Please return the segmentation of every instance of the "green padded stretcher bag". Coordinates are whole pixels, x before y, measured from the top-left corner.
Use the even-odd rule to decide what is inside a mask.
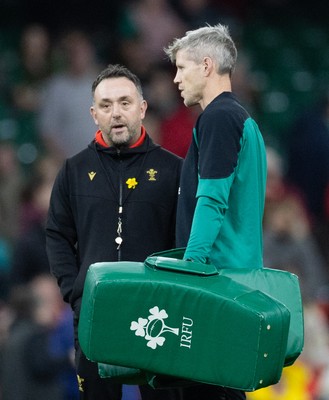
[[[219,273],[214,266],[155,256],[147,259],[145,263],[133,262],[104,262],[91,265],[86,277],[79,324],[79,339],[82,350],[90,360],[98,363],[132,368],[134,372],[154,377],[158,375],[183,380],[189,380],[250,391],[279,382],[285,361],[290,321],[290,313],[287,307],[277,300],[260,291],[247,286]],[[128,381],[134,377],[130,374]]]
[[[230,277],[237,281],[254,288],[259,289],[281,301],[289,310],[291,315],[286,354],[285,361],[285,366],[291,365],[297,359],[301,352],[304,344],[303,313],[302,303],[298,277],[286,271],[267,269],[269,268],[248,270],[242,268],[240,269],[219,269],[219,273]],[[148,375],[144,371],[99,363],[99,372],[102,377],[114,379],[124,383],[136,383],[143,384],[148,383],[154,387],[183,386],[185,382],[166,378],[162,376]],[[184,254],[185,248],[180,248],[158,253],[156,253],[147,259],[148,264],[161,263],[164,267],[169,261],[170,265],[175,257],[175,264],[178,265]]]
[[[217,268],[219,275],[230,277],[235,281],[259,290],[283,303],[290,310],[290,323],[286,353],[284,366],[292,365],[302,352],[304,344],[304,324],[302,300],[298,276],[287,271],[267,268],[250,269],[242,268]],[[174,263],[175,265],[179,266],[185,252],[185,248],[179,248],[171,250],[155,253],[146,259],[147,264],[160,264],[163,266]]]

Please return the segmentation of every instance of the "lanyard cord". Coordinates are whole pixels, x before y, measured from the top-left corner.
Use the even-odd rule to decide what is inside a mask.
[[[122,189],[123,183],[120,176],[119,190],[118,215],[118,224],[116,232],[118,236],[115,239],[115,243],[117,244],[118,256],[118,261],[122,260],[121,259],[121,245],[123,241],[122,234],[122,218],[121,218],[123,211],[123,206],[132,192],[133,190],[128,191],[127,195],[123,200],[122,195]],[[96,147],[96,143],[94,143],[94,148],[96,152],[98,160],[102,168],[116,198],[117,192],[114,185],[113,180],[111,180],[110,175],[107,170]],[[148,142],[147,147],[137,174],[136,179],[138,180],[142,172],[143,167],[148,154],[149,143]]]

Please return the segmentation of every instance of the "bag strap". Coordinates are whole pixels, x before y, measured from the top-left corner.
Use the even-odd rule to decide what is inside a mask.
[[[210,276],[218,274],[217,268],[212,264],[207,264],[196,262],[186,261],[181,259],[165,257],[161,256],[152,255],[147,257],[144,263],[146,266],[154,270],[164,270],[183,273],[191,274],[201,276]]]

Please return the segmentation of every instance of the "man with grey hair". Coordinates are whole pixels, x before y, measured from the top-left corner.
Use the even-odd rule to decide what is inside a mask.
[[[177,84],[186,106],[201,105],[202,111],[193,130],[192,142],[183,165],[180,187],[176,226],[177,247],[186,247],[184,260],[215,264],[219,268],[259,268],[263,267],[262,219],[264,207],[266,176],[266,154],[262,136],[257,125],[232,92],[231,80],[237,57],[237,50],[226,26],[219,24],[188,31],[184,37],[175,40],[165,51],[172,62],[176,64],[177,72],[173,82]],[[190,400],[203,398],[232,400],[245,399],[245,395],[242,391],[216,386],[201,384],[184,389],[184,399]],[[239,372],[239,360],[237,360],[237,375]]]

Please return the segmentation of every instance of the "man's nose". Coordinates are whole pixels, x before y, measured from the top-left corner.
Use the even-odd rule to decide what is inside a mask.
[[[180,81],[179,75],[178,72],[177,72],[174,78],[174,81],[172,81],[176,84],[178,84]]]
[[[113,117],[117,117],[121,115],[120,107],[119,104],[113,104],[112,113]]]

